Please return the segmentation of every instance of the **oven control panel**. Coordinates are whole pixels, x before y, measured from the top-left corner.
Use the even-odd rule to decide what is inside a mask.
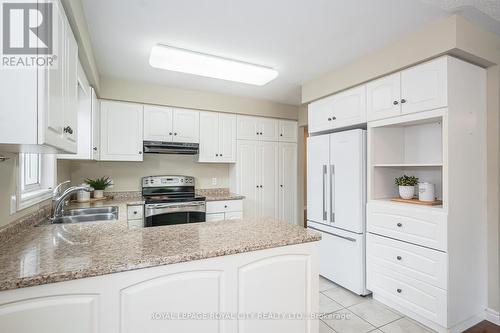
[[[149,176],[142,178],[142,187],[171,187],[186,186],[190,186],[194,187],[195,183],[194,177],[186,176]]]

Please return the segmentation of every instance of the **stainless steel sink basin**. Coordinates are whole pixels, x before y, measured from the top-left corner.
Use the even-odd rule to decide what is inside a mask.
[[[63,211],[63,216],[57,218],[51,221],[53,223],[77,223],[84,222],[105,221],[118,220],[118,207],[114,206],[108,207],[97,207],[87,208],[71,209]]]

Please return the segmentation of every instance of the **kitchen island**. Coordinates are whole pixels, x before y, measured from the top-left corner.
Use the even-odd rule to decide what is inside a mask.
[[[10,333],[27,332],[167,332],[317,332],[317,322],[303,317],[318,312],[318,283],[317,250],[319,235],[296,226],[272,219],[248,219],[188,224],[131,230],[127,226],[126,217],[127,205],[135,202],[129,198],[100,204],[119,206],[119,220],[59,225],[46,225],[18,227],[16,233],[0,234],[0,327]]]

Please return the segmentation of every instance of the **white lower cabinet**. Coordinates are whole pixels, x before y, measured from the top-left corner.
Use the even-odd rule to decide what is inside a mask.
[[[291,314],[318,313],[317,242],[308,243],[283,247],[136,270],[0,292],[0,326],[2,332],[15,333],[37,333],[41,332],[62,333],[124,333],[205,332],[209,333],[260,332],[312,333],[318,331],[318,320],[263,320],[258,314],[275,313]],[[221,314],[234,316],[224,320]],[[248,319],[241,319],[248,314]]]
[[[206,222],[213,221],[226,220],[239,219],[243,219],[243,200],[228,200],[224,201],[208,201],[206,204]]]
[[[101,101],[101,144],[100,159],[104,161],[143,161],[143,106],[140,104],[110,101]]]
[[[232,190],[246,197],[243,203],[243,210],[245,217],[251,218],[258,217],[268,217],[277,218],[279,210],[278,169],[278,142],[273,142],[246,140],[238,140],[237,161],[235,165],[231,167],[231,176]]]
[[[294,224],[298,224],[297,217],[297,144],[280,142],[279,147],[279,219]]]

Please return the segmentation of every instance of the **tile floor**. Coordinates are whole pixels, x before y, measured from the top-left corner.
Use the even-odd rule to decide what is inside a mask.
[[[378,333],[382,332],[389,333],[428,333],[433,331],[410,319],[390,308],[372,299],[371,296],[361,297],[345,289],[320,276],[319,285],[319,311],[326,314],[321,319],[319,325],[319,333],[358,333],[371,332]]]

